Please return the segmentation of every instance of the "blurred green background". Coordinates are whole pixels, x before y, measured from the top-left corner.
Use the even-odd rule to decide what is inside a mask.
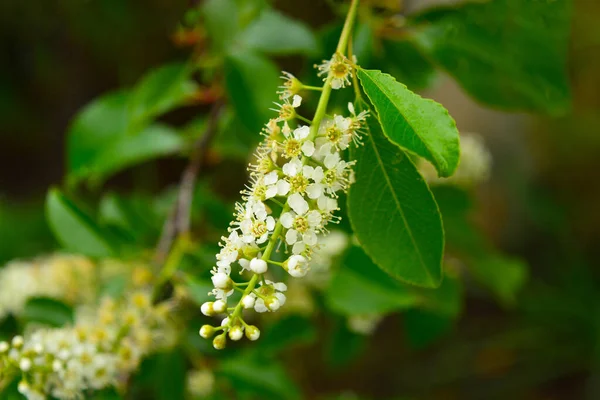
[[[460,132],[476,132],[484,137],[493,156],[492,178],[477,189],[473,219],[488,239],[503,253],[526,261],[529,278],[512,305],[504,306],[467,279],[464,283],[466,295],[463,312],[443,336],[423,347],[410,338],[405,319],[420,315],[387,317],[356,360],[340,361],[333,367],[324,365],[320,342],[285,354],[285,359],[307,399],[329,393],[354,392],[365,398],[377,398],[456,399],[600,399],[600,186],[596,171],[600,170],[600,2],[579,0],[573,3],[567,68],[572,91],[572,108],[566,116],[554,117],[494,111],[475,102],[452,79],[443,73],[422,93],[442,103],[456,119]],[[189,57],[189,49],[174,45],[173,35],[185,12],[197,3],[185,1],[66,0],[58,2],[5,0],[0,5],[0,262],[36,255],[59,247],[45,221],[43,205],[48,187],[62,183],[66,172],[65,161],[66,135],[71,119],[86,103],[109,90],[131,86],[153,67]],[[109,178],[102,190],[152,193],[176,183],[186,163],[183,158],[152,160]],[[326,1],[281,1],[272,2],[275,8],[320,30],[336,18]],[[217,160],[210,163],[208,174],[241,183],[234,187],[219,187],[218,191],[233,200],[244,178],[243,162],[227,163]],[[209,109],[201,103],[166,115],[165,119],[175,125]],[[300,56],[280,56],[275,59],[282,68],[297,73],[303,61]],[[440,329],[421,315],[417,340]],[[431,2],[405,0],[401,8],[407,16]],[[353,345],[340,342],[342,353]],[[378,2],[378,8],[394,2]]]

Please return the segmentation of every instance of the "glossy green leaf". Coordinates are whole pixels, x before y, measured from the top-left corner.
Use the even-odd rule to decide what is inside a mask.
[[[95,222],[66,197],[57,189],[51,189],[48,193],[45,206],[47,220],[54,234],[58,240],[63,246],[67,250],[91,256],[96,256],[100,257],[113,255],[113,249],[106,238],[105,234]]]
[[[189,64],[181,63],[172,63],[153,70],[143,77],[139,83],[137,83],[130,96],[128,102],[129,131],[136,131],[140,125],[147,123],[150,119],[170,110],[185,103],[197,89],[197,85],[191,78],[192,69]]]
[[[244,45],[251,49],[259,51],[268,54],[291,54],[296,53],[313,54],[318,51],[318,44],[314,35],[307,25],[301,22],[293,19],[282,14],[275,10],[269,8],[264,10],[258,18],[252,22],[248,28],[240,35]]]
[[[362,87],[377,111],[383,131],[388,138],[399,146],[428,160],[434,165],[440,176],[450,176],[456,169],[459,159],[459,134],[454,121],[449,115],[445,108],[432,100],[423,98],[411,91],[404,85],[398,82],[391,76],[380,71],[359,69],[358,74]]]
[[[509,110],[539,111],[554,114],[562,113],[569,108],[570,92],[566,65],[567,61],[570,25],[570,0],[538,1],[506,0],[495,0],[478,3],[466,3],[454,8],[442,9],[420,17],[416,22],[424,22],[423,29],[416,34],[417,43],[427,55],[455,77],[461,86],[475,98],[483,103]]]
[[[73,322],[73,311],[71,307],[57,300],[50,298],[33,298],[27,301],[21,316],[26,322],[34,322],[52,326],[59,327]]]
[[[349,216],[354,232],[365,251],[376,264],[390,275],[405,282],[426,287],[438,287],[442,277],[441,264],[444,246],[444,237],[441,219],[436,203],[429,189],[412,162],[404,152],[385,138],[377,124],[372,123],[370,131],[364,138],[364,145],[353,150],[353,159],[356,159],[355,174],[356,182],[351,186],[348,197]]]
[[[121,91],[102,96],[84,108],[76,118],[71,127],[68,134],[68,156],[69,178],[72,184],[83,179],[101,180],[120,170],[150,159],[175,153],[180,150],[184,144],[183,140],[174,129],[165,125],[155,124],[143,128],[136,132],[128,132],[128,104],[130,96],[128,92]]]
[[[246,51],[229,54],[225,64],[225,80],[228,97],[239,119],[249,130],[258,134],[268,119],[275,116],[274,112],[268,109],[275,107],[273,102],[277,100],[276,92],[280,82],[278,68],[268,59],[258,54]]]
[[[326,300],[329,307],[335,311],[346,315],[363,314],[383,314],[393,311],[410,308],[419,302],[418,296],[411,292],[409,288],[395,280],[379,269],[359,247],[352,247],[345,256],[340,267],[334,274],[326,293]]]

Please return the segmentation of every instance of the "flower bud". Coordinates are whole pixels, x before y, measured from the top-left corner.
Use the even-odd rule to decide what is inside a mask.
[[[256,257],[260,250],[258,247],[252,246],[244,246],[242,249],[242,254],[247,258],[251,259],[255,257]]]
[[[237,341],[241,339],[243,335],[243,330],[241,326],[237,325],[231,328],[228,333],[229,334],[229,338],[234,341]]]
[[[24,340],[22,336],[16,336],[12,339],[12,343],[13,347],[18,348],[22,347],[24,343]]]
[[[260,336],[260,330],[255,326],[251,325],[246,327],[245,332],[246,337],[250,340],[253,341],[257,340]]]
[[[230,290],[232,287],[232,282],[229,276],[229,275],[226,274],[222,272],[218,272],[213,275],[211,279],[214,286],[218,289],[226,290]]]
[[[247,295],[243,297],[242,302],[244,308],[246,309],[250,309],[254,307],[255,301],[255,297],[250,295]]]
[[[272,296],[274,297],[270,297],[265,300],[265,306],[271,311],[276,311],[280,308],[281,304],[279,300],[276,297]]]
[[[199,332],[200,336],[206,339],[212,337],[215,332],[215,328],[212,326],[208,325],[204,325],[200,328]]]
[[[213,302],[206,302],[202,304],[201,309],[202,314],[206,315],[207,316],[213,316],[215,315],[214,304]]]
[[[291,276],[298,278],[303,277],[308,273],[309,267],[308,260],[304,257],[300,255],[292,255],[284,264],[284,269],[286,269]]]
[[[213,311],[217,313],[222,313],[226,311],[227,307],[227,305],[225,301],[221,300],[218,300],[213,303]]]
[[[30,370],[32,365],[32,363],[30,359],[28,358],[22,358],[19,363],[19,368],[24,372],[26,372]]]
[[[218,350],[221,350],[225,348],[226,344],[226,335],[227,334],[223,333],[214,338],[213,341],[213,347]]]
[[[267,262],[263,260],[258,258],[253,258],[250,262],[249,266],[252,271],[257,274],[263,274],[267,272],[268,268]]]
[[[30,386],[24,381],[20,381],[18,385],[18,392],[24,395],[25,395],[29,392],[30,388]]]

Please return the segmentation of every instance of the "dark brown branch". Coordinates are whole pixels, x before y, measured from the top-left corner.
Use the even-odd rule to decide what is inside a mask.
[[[222,110],[223,103],[218,100],[213,106],[209,114],[207,124],[204,132],[195,142],[191,153],[189,162],[182,175],[179,188],[177,199],[167,219],[164,224],[158,244],[155,253],[154,259],[156,263],[162,264],[170,250],[174,240],[179,235],[188,235],[190,230],[191,208],[196,179],[200,173],[203,161],[217,132],[218,120]]]

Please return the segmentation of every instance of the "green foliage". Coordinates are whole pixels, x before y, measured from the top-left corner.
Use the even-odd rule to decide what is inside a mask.
[[[228,54],[225,64],[225,82],[230,101],[240,120],[249,131],[259,133],[264,124],[274,113],[268,109],[273,107],[273,102],[277,99],[276,90],[280,82],[278,69],[270,60],[258,54],[247,51]]]
[[[326,293],[328,306],[336,312],[348,315],[359,314],[383,314],[412,307],[419,302],[419,297],[406,286],[398,282],[380,270],[359,247],[353,247],[348,250],[338,270],[333,277]]]
[[[87,215],[57,189],[51,189],[47,195],[45,208],[47,221],[58,240],[66,250],[91,256],[102,257],[107,257],[114,254],[114,250],[112,246],[106,238],[106,234],[91,217]]]
[[[425,23],[415,36],[417,42],[424,52],[447,71],[475,98],[483,103],[509,110],[518,110],[556,114],[564,113],[570,106],[570,92],[566,66],[570,20],[571,1],[567,0],[545,1],[494,0],[480,3],[466,2],[456,8],[448,8],[426,13],[416,19],[415,23]]]
[[[352,151],[357,163],[355,170],[356,182],[351,186],[348,197],[348,212],[355,234],[364,250],[378,266],[392,276],[405,282],[427,287],[438,287],[441,281],[441,263],[444,245],[443,229],[438,209],[433,196],[409,157],[401,150],[386,139],[376,124],[371,124],[369,134],[364,137],[365,144]]]
[[[436,168],[440,176],[445,177],[452,175],[458,165],[459,157],[459,135],[454,121],[443,106],[429,99],[424,99],[411,91],[404,85],[398,82],[391,76],[380,71],[359,69],[358,76],[364,90],[377,111],[377,115],[386,136],[393,142],[405,149],[429,160]]]
[[[250,49],[262,52],[266,54],[287,54],[302,53],[310,55],[318,51],[318,44],[315,37],[312,32],[305,24],[292,19],[272,9],[265,9],[258,18],[254,20],[242,34],[242,45]]]
[[[424,89],[431,85],[436,75],[435,66],[426,58],[425,58],[417,48],[414,41],[406,39],[398,40],[388,40],[382,39],[380,45],[380,54],[377,55],[379,65],[382,65],[382,69],[386,71],[400,82],[412,90],[419,90]]]
[[[28,323],[39,323],[50,326],[58,327],[73,323],[73,311],[71,307],[55,299],[49,298],[43,298],[33,298],[28,300],[22,314],[22,319]]]

